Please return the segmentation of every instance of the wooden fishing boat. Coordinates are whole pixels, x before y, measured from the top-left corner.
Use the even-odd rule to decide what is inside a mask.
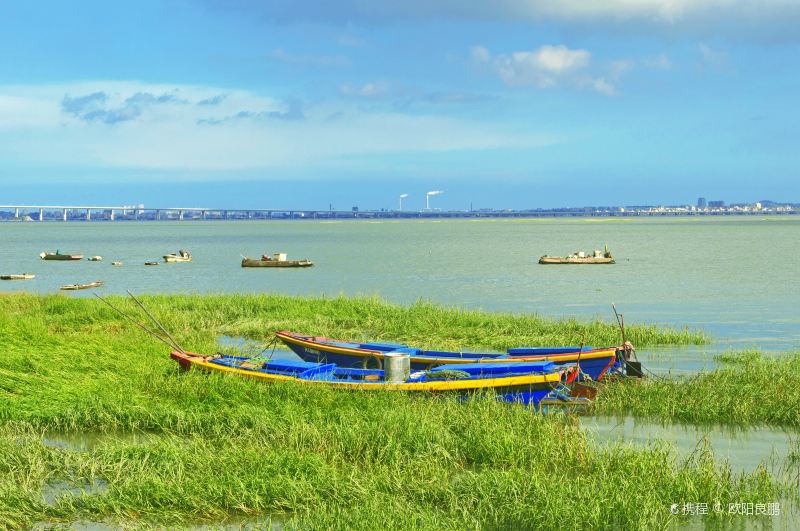
[[[73,284],[61,286],[59,290],[80,290],[94,288],[102,286],[104,284],[103,281],[95,281],[90,283],[80,284]]]
[[[291,381],[306,385],[365,391],[399,391],[436,393],[453,392],[462,394],[483,390],[495,390],[499,399],[527,404],[536,404],[546,397],[565,392],[563,384],[569,383],[575,376],[575,367],[558,367],[552,363],[510,363],[491,365],[487,364],[445,365],[425,371],[411,372],[399,381],[394,380],[386,371],[378,369],[364,369],[340,367],[336,364],[286,360],[269,360],[241,356],[221,355],[206,356],[190,352],[172,351],[171,356],[183,369],[199,369],[207,371],[231,374],[267,382]]]
[[[0,280],[29,280],[35,278],[35,274],[29,273],[24,273],[20,274],[16,274],[0,275]]]
[[[343,367],[382,368],[385,358],[393,354],[409,354],[412,369],[428,369],[441,365],[450,364],[454,365],[476,363],[505,363],[510,361],[533,362],[552,362],[562,366],[579,364],[581,372],[593,380],[600,380],[610,371],[621,371],[632,352],[632,347],[628,346],[599,348],[585,347],[553,347],[513,348],[504,353],[457,352],[425,350],[401,344],[370,342],[360,343],[338,340],[325,337],[315,337],[288,331],[277,331],[275,336],[305,361],[335,363]]]
[[[614,264],[615,260],[613,258],[599,257],[583,257],[583,258],[575,256],[561,257],[542,256],[539,260],[539,264]]]
[[[164,261],[168,263],[189,262],[193,259],[191,253],[185,250],[179,250],[178,253],[173,253],[163,256]]]
[[[112,261],[111,264],[113,266],[122,266],[123,264],[123,262],[121,261]]]
[[[54,253],[43,252],[39,255],[42,260],[55,260],[59,261],[76,260],[83,260],[83,254],[61,254],[58,250]]]
[[[88,261],[101,261],[103,260],[102,256],[96,255],[94,256],[90,257],[89,256]]]
[[[560,257],[542,256],[539,260],[538,264],[614,264],[615,262],[607,247],[605,247],[604,252],[595,249],[591,256],[581,251],[572,254],[566,257]]]
[[[296,268],[313,267],[313,262],[307,259],[297,260],[286,260],[284,255],[281,253],[276,253],[276,256],[280,254],[284,258],[282,259],[271,258],[264,256],[260,259],[255,259],[244,257],[241,263],[241,267],[273,267]]]
[[[159,262],[157,261],[148,261],[144,262],[144,265],[149,266],[155,266],[159,265]]]

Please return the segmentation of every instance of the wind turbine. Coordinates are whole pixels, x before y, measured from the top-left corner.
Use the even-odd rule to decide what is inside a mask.
[[[444,191],[438,190],[434,190],[436,191],[431,191],[427,192],[425,196],[426,198],[426,210],[430,210],[429,202],[429,198],[432,196],[439,195],[444,193]]]
[[[408,193],[404,193],[399,196],[399,210],[402,211],[403,209],[403,199],[408,197]]]

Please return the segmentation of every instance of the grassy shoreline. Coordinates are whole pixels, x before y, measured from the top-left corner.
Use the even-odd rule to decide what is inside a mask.
[[[716,360],[724,365],[712,371],[675,379],[649,378],[638,382],[626,381],[613,382],[604,386],[594,408],[597,413],[627,413],[635,416],[687,422],[720,423],[735,425],[771,425],[791,427],[800,427],[800,353],[787,353],[779,357],[766,357],[755,351],[743,351],[719,355]]]
[[[109,521],[129,525],[181,525],[251,516],[277,516],[287,528],[315,529],[394,528],[452,529],[479,528],[552,529],[609,527],[640,529],[665,526],[683,521],[669,512],[675,502],[763,502],[777,499],[790,490],[762,470],[738,475],[703,451],[682,462],[667,448],[656,445],[643,449],[594,445],[570,418],[560,415],[541,416],[517,405],[477,399],[461,403],[447,398],[384,393],[344,393],[287,383],[272,385],[221,375],[179,372],[163,347],[96,300],[49,296],[17,295],[0,298],[0,499],[0,527],[27,527],[39,522]],[[220,334],[265,338],[278,327],[349,337],[359,329],[374,339],[405,340],[426,346],[441,343],[502,348],[503,342],[526,343],[534,318],[464,312],[422,304],[406,308],[373,301],[291,299],[286,297],[145,297],[145,303],[188,349],[210,350]],[[125,434],[148,432],[147,438],[102,437],[86,448],[44,444],[53,432]],[[589,328],[595,343],[616,331],[611,324],[574,325]],[[538,330],[572,334],[574,326],[543,321]],[[493,332],[488,343],[470,343],[488,330]],[[66,485],[48,500],[44,493]],[[656,328],[642,327],[641,333],[658,332]]]

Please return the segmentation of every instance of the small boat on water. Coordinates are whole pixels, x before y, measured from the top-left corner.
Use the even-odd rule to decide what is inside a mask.
[[[60,261],[73,260],[83,260],[83,254],[61,254],[59,250],[54,253],[43,252],[39,255],[42,260],[56,260]]]
[[[185,250],[179,250],[178,253],[173,253],[163,256],[164,261],[168,263],[175,262],[189,262],[193,259],[191,253]]]
[[[341,367],[336,364],[288,360],[275,360],[256,357],[236,356],[219,354],[207,356],[190,352],[172,351],[171,356],[183,369],[199,369],[212,372],[226,373],[267,382],[292,381],[306,385],[365,391],[397,391],[439,393],[450,392],[465,394],[482,390],[495,390],[500,400],[536,405],[543,399],[553,396],[564,397],[565,385],[571,383],[576,374],[575,367],[558,367],[551,362],[533,363],[510,362],[503,364],[492,364],[444,365],[428,370],[411,372],[405,356],[395,356],[396,363],[388,364],[386,370],[349,368]]]
[[[264,255],[259,259],[255,259],[244,257],[242,258],[241,267],[299,267],[309,267],[313,266],[313,262],[307,259],[297,260],[287,260],[287,256],[286,253],[274,253],[272,257]]]
[[[123,264],[123,262],[121,261],[112,261],[111,264],[113,266],[122,266]]]
[[[0,280],[29,280],[35,278],[35,274],[29,273],[24,273],[20,274],[16,274],[0,275]]]
[[[159,262],[157,261],[148,261],[144,262],[144,265],[149,266],[155,266],[159,265]]]
[[[90,257],[86,260],[91,261],[101,261],[103,260],[102,256],[97,255],[95,256]]]
[[[539,260],[539,264],[614,264],[615,260],[606,246],[603,252],[596,249],[590,257],[586,252],[580,251],[564,257],[560,257],[542,256]]]
[[[288,331],[277,331],[275,336],[305,361],[335,363],[345,367],[382,368],[385,359],[396,354],[409,354],[411,369],[428,369],[447,364],[454,365],[477,363],[489,364],[515,362],[553,362],[560,366],[579,364],[581,372],[593,380],[600,380],[610,372],[622,372],[633,352],[633,347],[629,343],[616,347],[597,348],[576,346],[572,347],[551,347],[513,348],[503,353],[454,352],[418,349],[402,344],[370,342],[360,343],[305,335]]]
[[[61,286],[59,290],[80,290],[94,288],[102,286],[104,284],[103,281],[95,281],[90,283],[80,284],[72,284]]]

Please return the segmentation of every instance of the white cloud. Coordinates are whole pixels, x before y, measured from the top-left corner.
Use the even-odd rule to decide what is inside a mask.
[[[434,115],[365,111],[356,103],[320,104],[297,111],[298,102],[286,102],[262,94],[219,87],[161,85],[132,82],[97,81],[56,85],[0,86],[0,160],[16,168],[41,165],[70,167],[163,169],[193,171],[218,171],[272,168],[300,169],[321,168],[370,155],[407,152],[437,152],[507,148],[531,148],[559,142],[558,138],[542,133],[511,130],[505,124],[458,119]],[[108,115],[121,109],[132,114],[120,119],[105,119]],[[376,89],[366,85],[358,89],[368,94]],[[136,104],[136,113],[129,106]],[[328,120],[336,113],[337,120]]]
[[[493,55],[486,47],[474,46],[470,51],[471,60],[478,66],[487,67],[507,85],[514,87],[533,87],[544,89],[562,86],[574,87],[592,90],[611,97],[617,93],[615,86],[609,79],[617,79],[624,72],[633,67],[633,62],[626,60],[612,62],[609,68],[608,77],[593,75],[588,71],[591,63],[591,53],[583,49],[571,49],[563,45],[545,45],[531,51],[516,51],[511,53]]]
[[[800,35],[796,29],[800,23],[800,3],[795,0],[514,0],[473,1],[455,0],[407,0],[400,2],[393,0],[339,0],[334,4],[324,0],[308,0],[292,2],[281,0],[262,0],[247,4],[247,9],[266,19],[274,21],[297,21],[301,20],[343,25],[384,23],[411,20],[474,20],[524,22],[537,23],[551,21],[580,25],[582,29],[599,28],[607,29],[625,25],[635,31],[650,32],[654,29],[665,31],[698,35],[722,34],[743,37],[774,38],[776,33],[795,41]],[[227,4],[214,0],[203,0],[222,6]]]
[[[542,88],[551,87],[557,85],[560,78],[571,72],[582,69],[589,64],[591,55],[587,50],[572,50],[562,45],[554,46],[546,45],[532,51],[518,51],[507,54],[500,54],[495,56],[492,62],[497,73],[506,84],[512,86],[536,86]],[[481,62],[487,62],[491,55],[487,49],[474,46],[472,56]],[[475,49],[480,50],[476,56]]]

